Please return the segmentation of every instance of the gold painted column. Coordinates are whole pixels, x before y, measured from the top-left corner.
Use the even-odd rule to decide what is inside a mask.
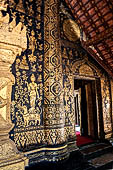
[[[16,146],[12,140],[10,139],[9,138],[9,133],[13,127],[14,126],[11,121],[10,116],[10,112],[11,96],[12,86],[14,83],[14,78],[11,72],[10,71],[10,65],[16,57],[16,55],[9,59],[7,55],[3,57],[1,51],[0,52],[0,170],[9,170],[13,169],[18,170],[24,170],[25,166],[29,165],[28,164],[28,161],[26,157],[25,158],[23,153],[22,155],[17,149]],[[7,49],[10,49],[11,47],[10,45],[6,45],[0,42],[0,50],[4,50],[7,54]],[[17,51],[19,50],[17,49],[16,49]],[[4,61],[5,59],[5,63]]]
[[[11,96],[12,86],[15,82],[14,76],[12,75],[11,70],[11,66],[15,60],[17,54],[20,54],[22,50],[26,45],[25,45],[27,41],[23,43],[17,39],[21,34],[19,30],[21,30],[21,25],[16,26],[15,21],[9,24],[9,17],[8,13],[4,18],[1,11],[6,10],[7,6],[5,2],[5,1],[0,2],[0,33],[1,31],[0,38],[0,170],[12,170],[10,169],[19,170],[24,170],[24,168],[28,163],[28,161],[26,157],[17,150],[16,146],[13,141],[9,138],[9,133],[10,131],[14,126],[11,121],[10,112]],[[15,43],[14,39],[17,40]]]
[[[65,123],[65,117],[63,99],[63,92],[64,94],[63,88],[62,67],[61,53],[59,35],[59,10],[58,12],[59,5],[59,1],[57,0],[45,0],[45,10],[44,25],[45,47],[44,45],[45,50],[44,59],[44,118],[45,136],[45,140],[48,146],[49,145],[53,145],[62,144],[66,142],[65,129],[64,127]]]

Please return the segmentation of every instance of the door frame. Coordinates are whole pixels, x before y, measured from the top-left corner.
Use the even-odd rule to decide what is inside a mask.
[[[100,83],[100,77],[83,76],[79,75],[73,75],[73,85],[74,83],[74,82],[76,79],[81,80],[91,80],[95,81],[95,86],[96,100],[96,113],[97,121],[96,119],[97,123],[97,134],[96,138],[98,138],[103,139],[104,137],[103,133],[104,135],[104,126],[102,122],[103,122],[103,117],[102,106],[101,108],[99,105],[101,104],[101,107],[102,105],[101,89],[100,91],[101,87],[101,83],[98,85],[96,84],[98,84],[97,81],[99,81]],[[100,87],[98,87],[99,85]]]

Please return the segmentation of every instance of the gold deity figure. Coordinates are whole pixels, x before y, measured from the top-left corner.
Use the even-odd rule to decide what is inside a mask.
[[[38,86],[35,82],[36,79],[34,74],[32,74],[30,79],[31,81],[32,82],[28,84],[28,90],[30,98],[30,104],[31,108],[35,108],[35,104],[36,98],[39,98],[38,87]]]
[[[32,51],[32,53],[35,49],[36,44],[35,33],[32,29],[31,34],[31,36],[29,38],[29,47]]]
[[[19,68],[22,69],[29,70],[29,68],[26,58],[26,56],[24,55],[20,64]]]

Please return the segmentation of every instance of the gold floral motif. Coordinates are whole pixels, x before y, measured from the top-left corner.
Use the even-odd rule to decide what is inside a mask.
[[[36,56],[35,56],[32,54],[28,56],[29,60],[31,63],[36,62]]]

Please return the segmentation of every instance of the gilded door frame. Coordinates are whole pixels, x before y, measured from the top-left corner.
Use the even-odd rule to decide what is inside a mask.
[[[103,77],[103,76],[99,69],[91,63],[88,61],[87,57],[82,60],[75,61],[72,66],[72,72],[73,86],[74,84],[74,80],[77,79],[90,80],[94,80],[95,82],[96,94],[97,111],[97,123],[98,131],[97,129],[98,133],[98,138],[103,139],[105,137],[104,134],[104,127],[102,123],[103,119],[102,121],[103,117],[103,112],[102,108],[99,107],[98,104],[99,106],[99,101],[97,91],[97,84],[96,82],[99,81],[100,81],[100,86],[101,84],[101,80]],[[103,102],[101,101],[100,101],[101,103]]]

